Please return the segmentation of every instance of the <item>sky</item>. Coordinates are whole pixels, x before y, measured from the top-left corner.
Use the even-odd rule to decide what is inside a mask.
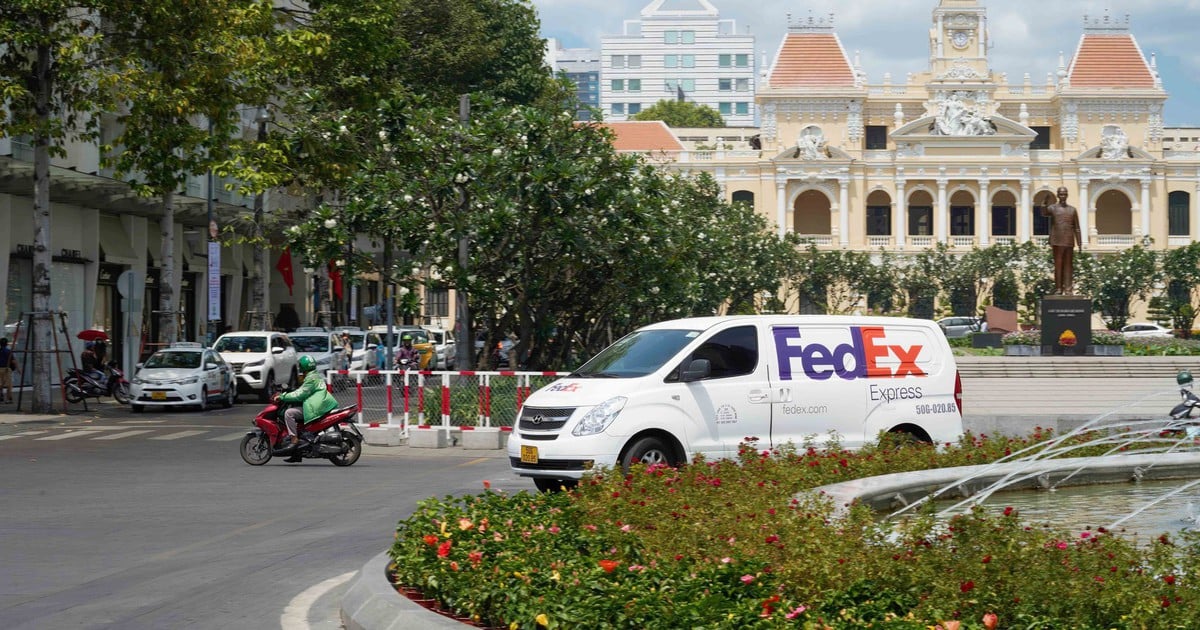
[[[1010,82],[1020,82],[1027,71],[1035,85],[1045,85],[1047,73],[1057,72],[1060,50],[1068,64],[1083,32],[1084,15],[1102,17],[1106,10],[1113,19],[1129,18],[1130,30],[1147,57],[1156,53],[1159,72],[1168,95],[1164,116],[1167,127],[1189,126],[1200,127],[1200,48],[1195,39],[1200,33],[1200,0],[981,0],[987,11],[991,39],[990,62],[993,72],[1007,72]],[[755,35],[757,48],[771,63],[787,29],[788,15],[794,20],[828,16],[832,11],[836,31],[852,60],[857,49],[870,83],[881,83],[885,73],[891,73],[894,82],[901,82],[907,73],[927,71],[929,54],[928,33],[938,0],[709,0],[724,19],[735,20],[737,32]],[[543,37],[559,39],[564,47],[599,48],[601,36],[621,34],[624,20],[636,20],[651,0],[531,0],[540,17]]]

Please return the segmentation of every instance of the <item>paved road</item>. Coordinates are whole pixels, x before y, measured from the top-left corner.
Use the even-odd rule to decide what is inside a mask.
[[[0,567],[0,625],[6,628],[340,628],[336,612],[345,581],[369,559],[388,547],[396,521],[411,513],[420,498],[479,491],[485,478],[497,489],[533,489],[529,482],[512,477],[500,452],[369,448],[357,464],[344,469],[316,459],[290,466],[277,459],[257,469],[242,463],[236,448],[257,405],[247,404],[208,413],[131,414],[110,406],[96,414],[60,417],[49,422],[0,426]]]

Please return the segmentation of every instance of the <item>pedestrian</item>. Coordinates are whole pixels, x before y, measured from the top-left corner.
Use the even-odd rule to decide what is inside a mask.
[[[14,402],[12,378],[13,374],[17,369],[17,364],[14,355],[8,345],[8,338],[0,338],[0,402]]]

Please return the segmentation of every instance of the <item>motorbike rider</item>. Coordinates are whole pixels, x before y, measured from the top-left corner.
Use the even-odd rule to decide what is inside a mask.
[[[80,356],[82,372],[97,385],[101,387],[105,386],[105,378],[101,370],[100,358],[97,354],[95,348],[95,342],[88,340],[85,344],[85,349]]]
[[[312,357],[305,355],[298,360],[298,367],[303,377],[301,385],[295,390],[279,395],[276,400],[281,403],[301,403],[301,406],[291,406],[284,413],[284,419],[290,438],[290,444],[294,449],[292,456],[283,461],[293,463],[301,461],[298,448],[302,446],[299,432],[305,422],[315,421],[337,407],[337,401],[328,393],[325,382],[320,374],[315,370],[316,364]]]
[[[413,346],[413,337],[407,333],[402,336],[402,346],[396,351],[395,360],[397,369],[403,370],[410,369],[417,369],[419,366],[419,353]]]

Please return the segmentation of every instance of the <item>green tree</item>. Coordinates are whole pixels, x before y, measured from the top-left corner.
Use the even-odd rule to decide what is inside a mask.
[[[147,3],[140,0],[106,0],[104,53],[118,78],[114,93],[124,105],[116,118],[121,130],[107,151],[106,160],[139,194],[161,198],[160,232],[163,281],[160,285],[160,322],[158,343],[177,341],[177,304],[171,279],[174,274],[174,195],[190,176],[202,173],[227,157],[230,136],[241,134],[240,104],[264,103],[271,86],[249,72],[271,48],[275,24],[270,1],[204,0],[182,3]],[[255,286],[261,287],[262,264],[261,249],[256,247]],[[251,310],[263,311],[264,298],[258,291]]]
[[[1110,330],[1118,330],[1127,323],[1133,300],[1147,300],[1155,285],[1161,281],[1162,273],[1158,264],[1158,252],[1149,248],[1151,239],[1147,239],[1116,254],[1092,256],[1088,254],[1076,257],[1076,286],[1081,288],[1083,293],[1091,296],[1094,308],[1105,321]]]
[[[670,127],[718,128],[727,126],[719,113],[706,105],[687,101],[669,100],[661,100],[654,105],[632,116],[632,120],[643,121],[660,120]]]
[[[33,373],[27,377],[33,386],[33,412],[49,412],[53,408],[50,392],[53,340],[51,277],[52,256],[51,252],[50,157],[65,155],[64,144],[70,139],[94,137],[97,121],[95,114],[102,110],[109,81],[93,74],[97,45],[101,39],[96,16],[101,3],[85,0],[7,0],[0,4],[0,96],[6,106],[0,109],[0,135],[8,137],[31,136],[34,154],[33,201],[34,239],[31,324]]]
[[[1162,260],[1163,275],[1168,288],[1167,299],[1167,308],[1172,317],[1172,325],[1183,338],[1191,338],[1196,315],[1200,312],[1200,260],[1200,242],[1193,242],[1186,246],[1172,249],[1166,252]]]

